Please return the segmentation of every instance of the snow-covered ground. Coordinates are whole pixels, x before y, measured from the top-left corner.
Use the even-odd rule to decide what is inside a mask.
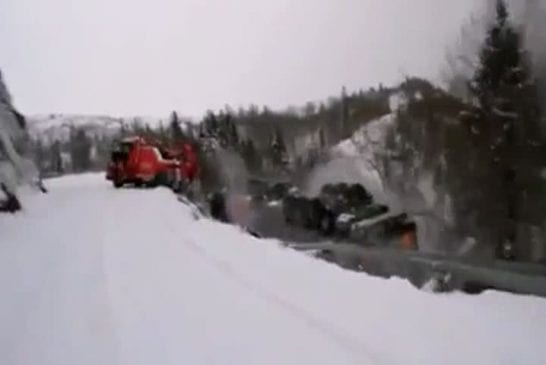
[[[24,197],[25,211],[17,216],[0,215],[0,364],[401,364],[543,364],[546,357],[546,300],[495,292],[474,296],[459,294],[437,295],[417,290],[401,280],[385,280],[347,271],[282,247],[272,241],[259,240],[246,235],[235,227],[193,217],[190,208],[177,201],[168,190],[114,190],[101,175],[80,175],[48,181],[50,193],[44,196],[29,192]]]

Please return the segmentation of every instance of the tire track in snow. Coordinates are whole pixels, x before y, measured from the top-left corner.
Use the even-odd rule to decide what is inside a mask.
[[[305,325],[314,330],[319,332],[342,348],[351,353],[360,359],[366,359],[366,363],[379,364],[391,363],[385,357],[346,333],[328,321],[310,313],[303,308],[294,304],[260,284],[246,278],[246,276],[236,270],[227,260],[223,260],[211,254],[204,248],[194,241],[184,240],[182,242],[186,248],[210,267],[220,272],[258,297],[305,323]],[[177,230],[171,222],[163,221],[164,224],[171,233],[176,234]]]

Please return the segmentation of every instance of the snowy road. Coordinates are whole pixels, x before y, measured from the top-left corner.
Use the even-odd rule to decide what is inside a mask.
[[[347,271],[274,244],[244,235],[237,228],[204,220],[194,220],[188,207],[178,203],[168,190],[115,190],[99,175],[81,175],[49,181],[50,195],[28,193],[24,198],[25,212],[16,216],[0,216],[0,364],[402,364],[509,364],[513,363],[542,364],[546,356],[546,300],[495,292],[474,296],[459,294],[435,295],[415,290],[410,284],[399,280],[385,280]]]

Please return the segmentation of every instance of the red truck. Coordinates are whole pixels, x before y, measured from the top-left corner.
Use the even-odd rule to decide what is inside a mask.
[[[198,170],[196,155],[192,146],[186,143],[175,148],[164,148],[159,144],[150,142],[141,137],[130,137],[122,140],[115,144],[111,154],[111,159],[107,167],[106,178],[111,181],[117,189],[125,184],[153,186],[163,185],[171,187],[175,190],[181,190],[196,178]]]

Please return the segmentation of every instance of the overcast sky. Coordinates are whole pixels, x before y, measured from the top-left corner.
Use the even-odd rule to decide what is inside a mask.
[[[0,65],[17,107],[27,114],[56,112],[75,113],[101,113],[117,115],[165,115],[174,109],[196,117],[209,108],[218,108],[228,103],[235,107],[252,103],[279,108],[325,98],[338,93],[344,84],[350,90],[384,83],[390,85],[408,74],[437,78],[449,43],[457,39],[460,26],[481,0],[157,0],[0,0]]]

